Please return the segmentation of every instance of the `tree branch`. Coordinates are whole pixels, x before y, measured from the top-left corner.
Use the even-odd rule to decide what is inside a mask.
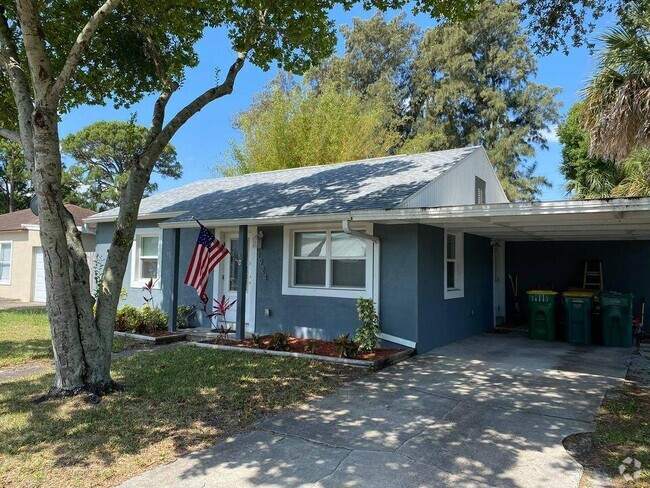
[[[21,139],[19,133],[15,131],[3,128],[0,128],[0,137],[10,140],[14,142],[21,143]]]
[[[207,90],[196,98],[177,113],[168,123],[152,143],[151,145],[157,148],[151,148],[155,151],[166,146],[177,131],[193,116],[208,104],[213,101],[221,97],[232,93],[237,75],[243,66],[246,58],[246,53],[239,53],[236,60],[230,67],[226,78],[223,83]]]
[[[120,4],[122,0],[106,0],[102,6],[92,15],[77,37],[69,53],[64,65],[49,91],[48,95],[50,102],[57,103],[62,92],[78,65],[91,39],[96,31],[113,10]]]

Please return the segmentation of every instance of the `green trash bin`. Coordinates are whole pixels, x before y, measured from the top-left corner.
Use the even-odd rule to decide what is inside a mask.
[[[569,343],[574,344],[582,344],[587,345],[592,343],[591,330],[592,324],[593,294],[588,292],[571,291],[563,293],[563,297],[565,316],[565,322],[566,338]]]
[[[528,298],[528,309],[529,335],[531,339],[551,340],[555,340],[555,304],[557,292],[546,290],[532,290],[527,292]]]
[[[611,292],[602,292],[600,297],[602,320],[602,327],[603,345],[613,347],[632,347],[633,342],[632,327],[633,322],[632,299],[632,294],[626,294]]]

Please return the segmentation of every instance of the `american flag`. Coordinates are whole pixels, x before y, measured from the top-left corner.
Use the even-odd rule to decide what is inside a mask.
[[[208,299],[205,290],[209,275],[214,269],[229,253],[224,244],[217,240],[215,237],[207,228],[200,224],[201,228],[198,238],[184,282],[185,284],[195,288],[202,301],[206,303]]]

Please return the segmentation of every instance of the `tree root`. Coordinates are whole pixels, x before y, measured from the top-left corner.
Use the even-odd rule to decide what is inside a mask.
[[[52,388],[45,394],[34,397],[29,401],[36,404],[51,400],[67,398],[80,395],[87,395],[86,402],[92,404],[99,404],[103,396],[113,393],[124,391],[125,387],[112,380],[108,382],[90,383],[77,388],[70,389],[58,388]]]

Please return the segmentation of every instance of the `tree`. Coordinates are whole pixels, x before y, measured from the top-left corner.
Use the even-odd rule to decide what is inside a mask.
[[[103,1],[83,0],[68,2],[17,0],[0,6],[0,31],[1,101],[13,101],[7,107],[0,102],[1,136],[20,143],[36,191],[44,257],[48,315],[51,327],[55,364],[55,380],[50,394],[73,394],[86,390],[100,395],[116,388],[110,376],[111,347],[117,306],[141,200],[157,161],[177,131],[206,105],[233,92],[236,79],[246,60],[266,70],[273,62],[288,72],[302,72],[331,54],[337,39],[328,13],[336,4],[350,9],[352,0],[309,0],[305,2],[253,2],[246,0]],[[132,157],[131,169],[120,198],[120,207],[96,302],[89,290],[89,271],[79,231],[63,204],[62,171],[58,125],[61,114],[83,104],[104,104],[108,99],[118,106],[134,103],[146,94],[157,94],[144,147]],[[208,28],[225,27],[231,43],[236,56],[224,76],[174,114],[167,114],[167,103],[183,83],[185,70],[199,63],[194,46]],[[420,0],[413,7],[418,11],[453,19],[468,16],[474,1]],[[365,8],[402,8],[406,1],[367,0]]]
[[[26,168],[24,159],[20,145],[14,142],[4,140],[0,140],[0,192],[4,196],[0,202],[0,213],[7,213],[28,208],[32,192],[31,184],[29,178],[29,173]]]
[[[621,170],[623,177],[621,181],[612,191],[612,196],[621,197],[646,197],[650,196],[650,149],[644,148],[635,149],[628,157],[622,165]]]
[[[621,163],[636,148],[650,143],[650,0],[639,0],[633,2],[621,12],[619,24],[601,37],[602,47],[596,74],[584,91],[585,113],[585,126],[590,135],[590,153]]]
[[[611,161],[598,157],[589,156],[589,135],[583,125],[585,108],[583,103],[578,102],[569,109],[567,116],[563,123],[559,125],[557,131],[559,140],[562,145],[562,162],[559,170],[567,181],[566,188],[567,192],[575,198],[607,198],[611,196],[614,188],[620,183],[623,176],[621,170]]]
[[[235,125],[243,134],[242,143],[231,141],[230,162],[220,170],[225,174],[230,175],[347,161],[382,155],[398,140],[398,134],[384,127],[385,107],[378,103],[364,102],[361,96],[351,91],[338,89],[330,83],[322,84],[317,92],[305,84],[291,84],[281,77],[273,82],[267,90],[260,95],[249,109],[237,115]]]
[[[89,125],[77,133],[68,136],[62,140],[62,153],[75,159],[76,163],[68,168],[71,186],[84,191],[78,190],[87,207],[100,211],[117,206],[122,192],[129,177],[133,162],[132,155],[140,153],[145,145],[148,133],[147,129],[132,122],[110,121],[102,121]],[[169,143],[163,150],[154,166],[153,172],[176,179],[181,178],[182,170],[173,146]],[[157,190],[157,184],[149,182],[144,191],[145,197]]]
[[[546,149],[545,130],[558,120],[558,104],[554,99],[559,90],[535,83],[536,61],[520,28],[518,5],[513,0],[500,3],[488,1],[479,6],[475,16],[468,21],[456,23],[444,23],[427,31],[419,47],[413,70],[413,92],[409,102],[416,117],[413,133],[401,148],[402,152],[444,149],[468,145],[482,144],[488,152],[506,193],[511,200],[532,200],[539,194],[541,188],[550,185],[544,177],[534,175],[535,165],[526,165],[526,159],[535,156],[535,143]]]

